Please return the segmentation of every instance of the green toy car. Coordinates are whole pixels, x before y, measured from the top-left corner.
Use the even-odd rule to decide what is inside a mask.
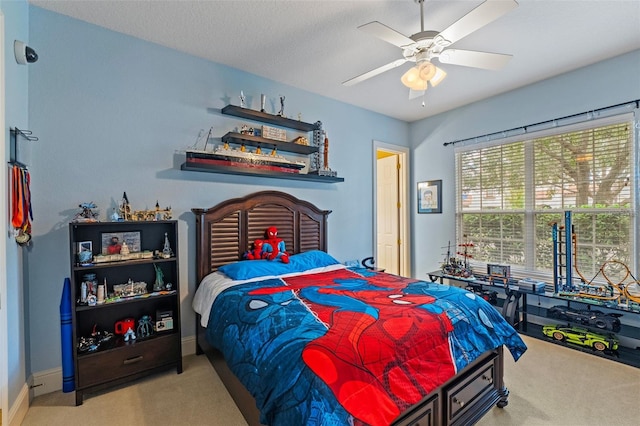
[[[619,341],[611,335],[604,335],[591,332],[585,328],[577,327],[570,327],[558,325],[549,325],[543,327],[542,331],[544,335],[555,340],[592,348],[598,351],[604,352],[606,350],[614,351],[618,349]]]

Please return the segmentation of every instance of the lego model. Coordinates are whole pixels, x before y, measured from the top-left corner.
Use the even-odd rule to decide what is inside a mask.
[[[93,211],[93,209],[97,208],[96,204],[92,202],[82,203],[78,206],[83,210],[76,214],[71,222],[97,222],[99,214]]]
[[[597,310],[577,309],[561,305],[557,305],[548,309],[547,316],[551,318],[567,320],[585,325],[593,326],[600,329],[607,330],[615,332],[619,332],[621,327],[619,318],[622,314],[606,314],[601,311]]]
[[[577,243],[578,239],[572,224],[572,211],[565,211],[565,227],[559,226],[557,222],[552,223],[552,232],[554,263],[553,269],[554,277],[554,292],[562,297],[615,308],[629,309],[638,312],[640,308],[640,282],[632,273],[627,265],[617,260],[609,260],[602,264],[598,272],[592,279],[588,279],[577,267]],[[609,267],[622,271],[625,275],[620,279],[611,279],[605,270]],[[578,276],[574,280],[573,273]],[[601,274],[599,281],[595,279]]]
[[[544,335],[557,341],[570,343],[581,346],[588,347],[601,352],[608,350],[613,351],[617,350],[619,342],[613,335],[603,335],[591,332],[585,328],[577,327],[569,327],[558,325],[549,325],[543,327],[542,331]]]
[[[471,242],[465,242],[457,245],[464,248],[462,251],[456,251],[456,254],[462,256],[462,259],[452,255],[450,242],[449,242],[445,259],[441,267],[443,274],[454,277],[459,278],[474,280],[475,278],[470,264],[469,259],[474,257],[467,251],[475,245]]]

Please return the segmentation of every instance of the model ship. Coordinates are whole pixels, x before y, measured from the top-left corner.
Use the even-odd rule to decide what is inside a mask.
[[[449,242],[445,259],[442,265],[442,271],[444,275],[472,280],[475,279],[472,269],[469,263],[469,259],[473,257],[468,252],[469,248],[473,247],[473,243],[467,242],[457,245],[463,249],[456,252],[456,256],[452,256],[451,253],[450,242]],[[458,258],[457,256],[461,256],[463,258]]]
[[[275,171],[290,173],[299,173],[307,164],[302,161],[291,161],[282,156],[278,155],[275,148],[268,154],[263,154],[259,146],[255,152],[250,152],[243,146],[237,149],[231,149],[226,142],[223,146],[216,146],[213,151],[192,149],[186,150],[186,163],[194,165],[209,165],[232,166]]]

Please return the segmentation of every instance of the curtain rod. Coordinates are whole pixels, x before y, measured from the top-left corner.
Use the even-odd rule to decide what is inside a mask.
[[[607,110],[635,104],[636,109],[640,108],[640,98],[635,100],[626,102],[601,108],[558,118],[518,127],[506,130],[485,134],[485,135],[467,138],[443,143],[444,146],[452,145],[463,142],[485,138],[496,135],[501,135],[506,137],[507,134],[516,131],[523,131],[526,135],[528,128],[546,124],[555,123],[559,121],[577,117],[582,115],[586,115],[604,111]]]

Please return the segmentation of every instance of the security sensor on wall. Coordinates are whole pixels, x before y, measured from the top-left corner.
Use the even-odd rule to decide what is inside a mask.
[[[14,42],[14,52],[17,63],[25,65],[29,63],[33,63],[38,60],[38,56],[34,49],[28,46],[23,42],[16,40]]]

